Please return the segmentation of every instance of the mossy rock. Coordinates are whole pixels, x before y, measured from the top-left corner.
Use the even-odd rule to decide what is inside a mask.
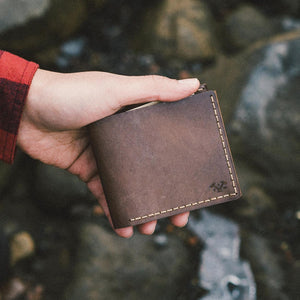
[[[204,61],[211,60],[215,57],[217,48],[214,36],[214,21],[207,6],[203,1],[187,0],[164,0],[154,5],[147,10],[141,22],[141,25],[133,35],[132,44],[135,49],[142,52],[149,51],[160,55],[167,58],[174,57],[186,60],[199,60]]]
[[[36,17],[32,17],[23,23],[9,28],[0,34],[0,40],[1,48],[10,51],[21,54],[34,52],[54,44],[74,34],[87,18],[88,16],[88,10],[86,1],[80,0],[67,0],[63,1],[57,0],[52,0],[43,14]]]

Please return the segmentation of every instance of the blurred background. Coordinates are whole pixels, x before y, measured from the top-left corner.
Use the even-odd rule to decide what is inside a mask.
[[[227,0],[156,0],[148,1],[128,0],[0,0],[0,48],[39,63],[42,68],[62,72],[97,70],[129,75],[158,74],[176,78],[197,77],[211,89],[217,90],[240,182],[244,196],[239,200],[192,213],[189,225],[183,229],[176,229],[166,220],[159,221],[156,233],[150,237],[136,235],[128,240],[117,237],[112,231],[95,199],[78,179],[62,171],[34,161],[22,153],[18,153],[14,165],[10,166],[0,162],[0,300],[79,299],[202,299],[209,300],[300,299],[300,246],[299,242],[300,196],[300,111],[299,107],[300,81],[300,2],[296,0],[251,0],[247,1]]]

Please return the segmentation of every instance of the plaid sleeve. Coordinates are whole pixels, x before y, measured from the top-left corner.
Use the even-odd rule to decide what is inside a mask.
[[[32,62],[26,61],[26,60],[7,52],[0,50],[0,159],[1,159],[8,163],[12,163],[14,158],[16,145],[17,135],[23,108],[32,79],[38,67],[38,65]]]

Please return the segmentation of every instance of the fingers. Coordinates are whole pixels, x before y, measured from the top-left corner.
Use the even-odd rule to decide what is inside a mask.
[[[127,228],[114,229],[117,234],[121,237],[126,238],[130,238],[133,234],[133,227],[125,227]]]
[[[148,235],[152,235],[155,231],[157,223],[157,221],[155,220],[138,226],[138,230],[141,234]],[[188,221],[189,215],[188,211],[187,213],[183,213],[175,216],[172,216],[170,219],[172,224],[178,227],[182,227],[186,225]],[[125,228],[115,229],[115,232],[120,236],[126,238],[130,238],[133,234],[133,227],[127,227]]]
[[[139,232],[146,235],[150,235],[154,233],[156,227],[157,221],[155,220],[150,222],[149,222],[138,226],[138,228]]]
[[[186,225],[188,221],[189,216],[189,212],[185,212],[185,213],[180,214],[170,217],[170,220],[172,224],[178,227],[182,227]],[[154,233],[157,223],[157,221],[155,220],[138,226],[138,228],[139,232],[146,235],[150,235]]]
[[[186,225],[188,221],[189,216],[189,212],[184,212],[186,213],[183,213],[170,217],[171,223],[176,226],[178,227],[182,227]]]
[[[70,75],[73,80],[75,78],[88,83],[85,89],[88,94],[84,99],[84,104],[89,98],[89,106],[84,105],[84,109],[80,110],[80,119],[83,123],[76,122],[76,126],[81,125],[85,125],[110,115],[127,105],[155,101],[174,101],[182,99],[192,94],[198,89],[200,84],[199,80],[195,78],[180,80],[171,79],[166,77],[154,75],[142,76],[123,76],[109,73],[97,72],[87,72]],[[77,89],[73,88],[74,98],[81,92]],[[78,100],[82,101],[82,97]]]
[[[33,102],[37,116],[42,116],[42,120],[38,120],[43,124],[60,130],[65,129],[74,129],[79,128],[110,115],[127,105],[153,101],[175,101],[186,97],[194,93],[199,87],[200,83],[198,79],[191,79],[177,80],[155,75],[141,76],[125,76],[102,72],[87,72],[64,74],[60,74],[48,72],[46,76],[54,77],[47,89],[45,93],[47,96],[44,100],[42,105],[37,101]]]

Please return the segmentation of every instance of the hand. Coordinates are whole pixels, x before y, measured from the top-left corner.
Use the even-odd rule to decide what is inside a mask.
[[[43,162],[64,169],[77,176],[86,183],[88,187],[98,200],[110,222],[111,220],[106,200],[103,191],[87,132],[86,125],[112,114],[125,105],[158,100],[163,101],[175,101],[190,95],[198,89],[200,82],[196,79],[191,79],[178,81],[159,76],[124,76],[101,72],[89,72],[65,74],[46,71],[39,69],[34,76],[27,98],[21,120],[17,143],[20,148],[30,156]],[[187,222],[189,214],[184,213],[171,217],[171,222],[177,226],[184,226]],[[151,234],[155,231],[156,221],[152,221],[138,227],[140,232],[144,234]],[[132,226],[115,230],[117,234],[123,237],[130,237],[133,232]]]

